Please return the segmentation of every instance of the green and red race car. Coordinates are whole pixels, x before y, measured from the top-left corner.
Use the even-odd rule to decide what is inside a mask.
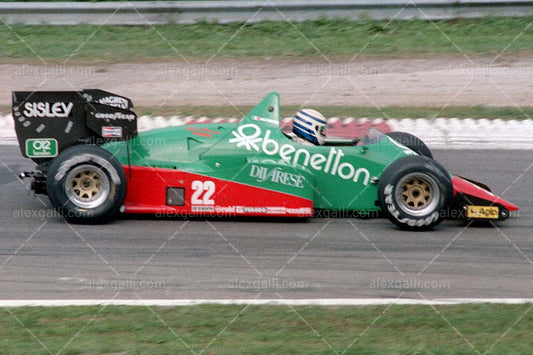
[[[443,166],[433,159],[430,151],[424,143],[408,133],[395,132],[384,134],[372,129],[363,139],[327,138],[324,145],[307,145],[295,141],[291,134],[280,129],[280,105],[278,93],[271,93],[238,123],[212,123],[163,128],[137,133],[137,117],[130,99],[100,90],[57,92],[13,92],[13,117],[22,155],[37,162],[37,171],[21,174],[32,179],[31,187],[35,192],[47,194],[53,205],[67,220],[78,223],[105,223],[119,213],[141,213],[169,215],[311,217],[317,210],[355,212],[363,215],[380,211],[401,229],[424,230],[432,228],[445,218],[492,220],[505,220],[518,207],[492,194],[483,184],[449,174]]]

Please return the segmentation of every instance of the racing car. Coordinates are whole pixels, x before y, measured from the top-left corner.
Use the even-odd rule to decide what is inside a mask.
[[[433,158],[431,152],[423,142],[410,134],[399,132],[382,133],[372,128],[364,138],[327,138],[324,145],[305,145],[294,140],[290,133],[280,129],[280,98],[276,92],[270,93],[238,123],[215,123],[177,126],[138,132],[136,116],[131,99],[108,92],[94,89],[80,91],[12,92],[13,116],[21,154],[37,163],[36,171],[21,173],[21,177],[31,177],[31,189],[36,193],[47,194],[53,206],[70,222],[92,224],[108,222],[119,213],[209,216],[237,216],[310,217],[318,211],[352,211],[360,214],[381,213],[403,230],[429,230],[448,217],[470,220],[505,220],[516,206],[495,195],[483,184],[451,174]]]

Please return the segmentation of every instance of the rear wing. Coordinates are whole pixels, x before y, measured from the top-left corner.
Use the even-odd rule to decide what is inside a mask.
[[[137,137],[137,116],[133,110],[133,105],[130,99],[101,90],[94,89],[78,91],[54,91],[12,92],[12,111],[15,124],[15,129],[22,155],[39,163],[56,156],[63,150],[81,142],[88,142],[99,145],[109,141],[118,140],[127,140]]]

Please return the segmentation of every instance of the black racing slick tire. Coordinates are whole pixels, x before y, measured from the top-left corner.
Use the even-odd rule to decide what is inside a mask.
[[[429,158],[433,158],[432,152],[426,144],[422,140],[415,136],[409,133],[403,132],[390,132],[385,134],[395,140],[401,144],[412,150],[418,154]]]
[[[124,201],[126,193],[126,178],[124,170],[118,160],[109,152],[99,147],[91,145],[77,145],[64,150],[50,165],[47,176],[47,192],[52,204],[68,222],[84,224],[100,224],[108,222],[118,212]]]
[[[401,158],[392,163],[382,174],[378,188],[378,196],[380,205],[385,216],[393,223],[402,229],[418,231],[431,229],[445,218],[447,209],[453,198],[453,187],[450,175],[438,162],[426,157],[413,155]]]

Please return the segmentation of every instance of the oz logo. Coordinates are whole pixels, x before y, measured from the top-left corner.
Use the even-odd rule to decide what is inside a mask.
[[[27,157],[31,158],[52,157],[56,157],[58,154],[58,147],[57,140],[52,138],[42,138],[38,139],[30,139],[26,140],[26,153]]]

